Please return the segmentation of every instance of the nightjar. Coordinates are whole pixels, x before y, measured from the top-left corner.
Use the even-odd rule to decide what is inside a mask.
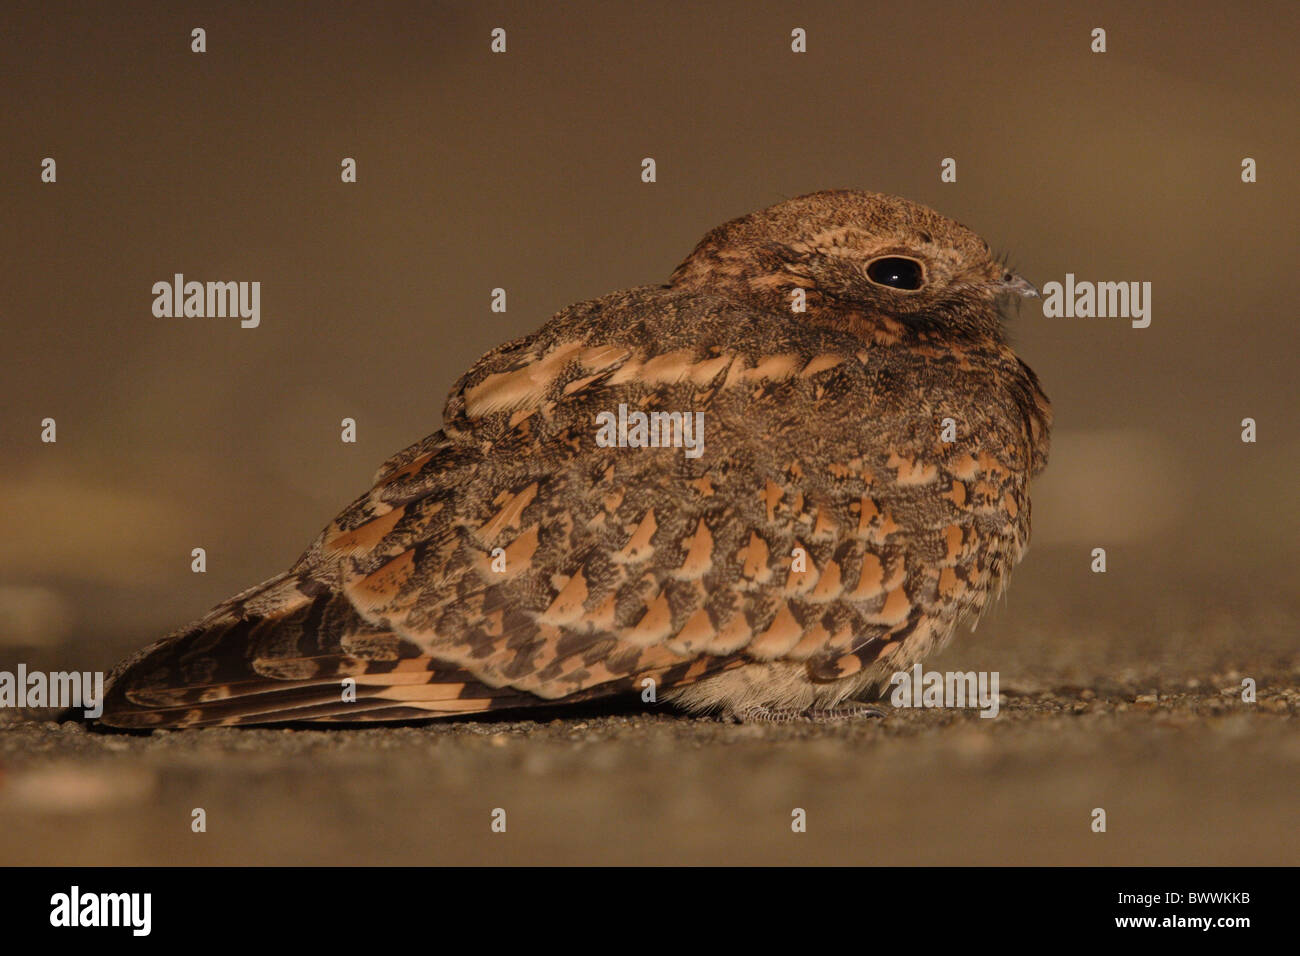
[[[441,430],[395,455],[289,570],[228,600],[200,619],[117,665],[106,696],[102,722],[119,727],[412,720],[569,703],[624,694],[742,719],[853,712],[853,702],[948,641],[960,620],[979,614],[1028,545],[1031,480],[1046,464],[1051,412],[1037,379],[1006,343],[1000,307],[1005,297],[1037,290],[1001,266],[981,237],[927,208],[892,196],[847,190],[813,193],[737,219],[710,231],[665,284],[638,287],[570,306],[535,332],[489,351],[452,387]]]

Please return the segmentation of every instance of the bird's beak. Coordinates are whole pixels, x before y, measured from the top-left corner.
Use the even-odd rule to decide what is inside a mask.
[[[1011,273],[1006,273],[1003,279],[995,284],[996,288],[1003,293],[1014,293],[1026,297],[1042,297],[1039,289],[1032,283],[1017,274]]]

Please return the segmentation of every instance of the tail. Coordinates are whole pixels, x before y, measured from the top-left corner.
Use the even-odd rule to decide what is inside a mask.
[[[297,722],[376,722],[463,715],[543,702],[533,695],[506,687],[489,687],[455,666],[436,660],[402,637],[365,621],[345,598],[303,576],[290,573],[272,579],[225,602],[202,619],[153,644],[117,665],[109,675],[100,722],[113,727],[146,729]]]

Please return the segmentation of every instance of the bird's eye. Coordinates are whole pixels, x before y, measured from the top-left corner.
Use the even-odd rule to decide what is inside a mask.
[[[893,256],[880,258],[868,264],[867,271],[868,278],[874,283],[902,290],[918,290],[923,282],[923,270],[921,264],[914,259]]]

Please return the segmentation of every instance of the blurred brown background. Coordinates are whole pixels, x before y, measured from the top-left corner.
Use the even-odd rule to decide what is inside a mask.
[[[5,341],[1,363],[0,666],[101,667],[288,565],[390,454],[437,428],[448,387],[487,348],[532,329],[568,303],[665,278],[706,230],[731,217],[816,188],[862,187],[917,199],[977,230],[1037,284],[1065,278],[1152,282],[1152,325],[1137,331],[1125,319],[1046,319],[1030,301],[1011,327],[1020,354],[1038,373],[1057,413],[1052,461],[1035,489],[1034,544],[1006,603],[944,660],[1085,684],[1121,670],[1167,678],[1231,671],[1294,674],[1298,661],[1297,348],[1297,13],[1294,4],[736,3],[705,4],[129,4],[7,3],[0,15],[0,305]],[[262,326],[244,331],[236,319],[154,318],[151,286],[179,271],[189,279],[262,281]],[[1108,549],[1108,574],[1089,573],[1091,548]],[[355,446],[338,441],[343,416],[359,422]],[[208,573],[190,573],[190,549],[207,548]],[[509,313],[490,312],[489,291],[508,289]],[[40,421],[57,418],[58,444],[40,443]],[[508,30],[508,53],[489,53],[489,32]],[[357,159],[358,183],[340,183],[341,158]],[[790,52],[791,28],[807,29],[808,53]],[[1258,420],[1258,444],[1240,442],[1240,421]],[[1090,30],[1105,27],[1109,52],[1090,52]],[[940,183],[942,158],[957,159],[958,182]],[[207,53],[189,52],[193,27],[207,29]],[[45,156],[57,159],[58,184],[39,181]],[[658,183],[640,182],[640,160],[657,160]],[[1258,183],[1241,183],[1242,158],[1258,161]]]

